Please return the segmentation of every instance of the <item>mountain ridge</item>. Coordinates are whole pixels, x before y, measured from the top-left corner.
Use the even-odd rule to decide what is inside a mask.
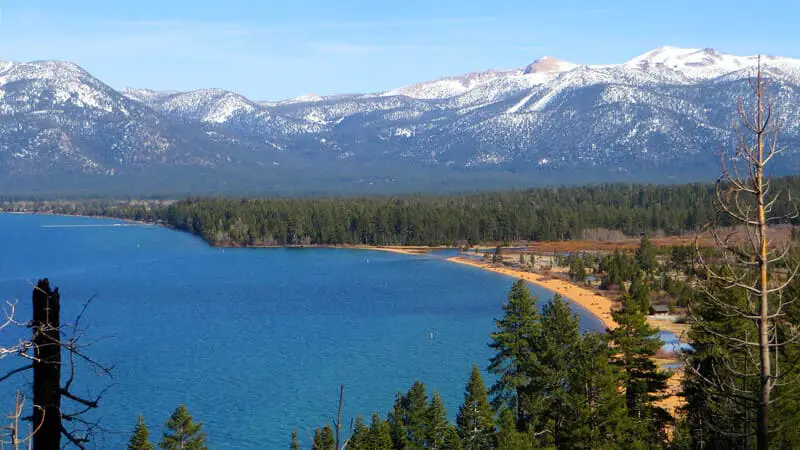
[[[247,190],[279,190],[305,177],[324,190],[340,185],[357,190],[376,185],[392,192],[420,186],[414,172],[430,174],[432,184],[457,180],[459,186],[469,186],[469,179],[481,171],[481,179],[525,179],[512,174],[528,174],[537,180],[556,179],[568,184],[591,178],[601,181],[623,181],[647,172],[668,181],[695,172],[697,180],[714,178],[708,171],[719,161],[719,150],[731,147],[737,100],[748,95],[745,79],[753,73],[758,57],[729,55],[716,50],[659,47],[618,65],[581,65],[546,56],[518,69],[472,72],[368,94],[312,95],[270,102],[252,100],[229,90],[159,91],[129,88],[116,91],[74,63],[47,61],[24,63],[0,61],[0,164],[7,169],[0,173],[0,182],[47,177],[62,178],[67,189],[78,177],[89,186],[114,185],[122,174],[209,171],[225,179],[206,183],[206,191],[249,180]],[[800,60],[780,57],[761,57],[762,68],[772,82],[772,94],[782,107],[778,118],[785,126],[781,138],[788,148],[782,169],[791,174],[799,169],[800,105]],[[180,178],[157,181],[180,186]]]

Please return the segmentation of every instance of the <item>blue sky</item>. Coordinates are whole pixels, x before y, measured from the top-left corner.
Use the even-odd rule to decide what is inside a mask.
[[[257,100],[283,99],[309,93],[325,94],[378,91],[462,72],[521,67],[546,54],[583,64],[618,63],[658,46],[713,47],[733,54],[766,54],[800,57],[800,2],[773,0],[758,19],[751,14],[758,2],[702,0],[631,1],[437,0],[382,1],[378,0],[227,0],[223,1],[185,0],[0,0],[0,59],[20,61],[54,59],[74,61],[117,89],[125,86],[183,90],[211,87],[230,89]]]

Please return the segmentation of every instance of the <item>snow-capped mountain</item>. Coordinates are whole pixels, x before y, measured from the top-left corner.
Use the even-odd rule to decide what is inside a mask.
[[[308,178],[324,189],[333,180],[339,183],[384,183],[389,189],[420,188],[414,180],[423,171],[427,180],[463,180],[458,186],[469,187],[473,176],[506,184],[539,181],[576,182],[642,178],[650,180],[715,178],[719,151],[732,147],[737,101],[748,96],[747,78],[753,76],[759,57],[729,55],[716,50],[661,47],[619,64],[585,66],[546,56],[518,69],[477,72],[418,83],[380,93],[321,96],[311,94],[292,99],[271,102],[253,101],[231,91],[209,89],[187,92],[162,92],[143,89],[116,91],[74,64],[48,61],[26,63],[0,62],[0,181],[30,177],[80,175],[88,187],[97,179],[109,185],[129,174],[183,173],[182,177],[168,176],[166,186],[192,176],[197,186],[222,189],[247,180],[246,189],[270,190]],[[797,172],[800,163],[800,59],[764,56],[760,58],[782,128],[781,141],[787,150],[779,167],[785,172]],[[192,175],[195,169],[204,171],[202,178]]]

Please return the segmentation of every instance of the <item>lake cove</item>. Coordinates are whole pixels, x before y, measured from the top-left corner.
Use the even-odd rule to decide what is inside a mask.
[[[144,415],[155,441],[160,438],[161,425],[178,404],[185,403],[197,421],[202,421],[213,449],[288,447],[291,429],[298,428],[302,440],[308,442],[312,429],[335,417],[340,383],[345,385],[343,422],[348,426],[351,417],[389,411],[397,391],[406,391],[416,379],[440,392],[451,417],[455,417],[473,363],[484,369],[492,353],[487,344],[513,278],[451,263],[436,255],[406,255],[364,250],[326,249],[217,249],[189,234],[153,226],[112,226],[119,221],[53,216],[0,214],[0,235],[4,241],[0,255],[0,299],[17,299],[20,317],[30,316],[31,284],[45,275],[62,291],[62,320],[68,321],[78,313],[84,301],[95,296],[87,315],[89,340],[98,340],[88,352],[104,363],[115,366],[114,377],[96,415],[106,430],[98,444],[102,448],[121,448],[130,435],[138,415]],[[12,411],[14,389],[26,389],[31,379],[21,376],[0,384],[1,410]],[[108,382],[85,370],[76,382],[84,392],[97,393]],[[599,320],[577,308],[584,329],[602,330]],[[19,363],[11,358],[0,360],[4,373]],[[532,292],[545,300],[552,294],[533,286]]]

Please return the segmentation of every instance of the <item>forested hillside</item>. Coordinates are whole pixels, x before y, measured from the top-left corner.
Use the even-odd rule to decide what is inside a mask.
[[[537,189],[515,192],[449,196],[346,198],[316,200],[288,199],[235,200],[217,199],[181,201],[155,213],[157,217],[175,227],[200,235],[213,245],[321,245],[344,244],[379,245],[450,245],[468,243],[580,239],[587,230],[600,228],[618,230],[630,235],[659,232],[674,234],[694,230],[712,221],[715,215],[713,204],[714,186],[694,184],[681,186],[609,185],[586,187]],[[799,191],[800,178],[779,179],[776,188]]]
[[[315,245],[452,245],[500,242],[582,239],[588,230],[599,229],[619,230],[628,235],[691,232],[715,220],[714,185],[700,184],[665,186],[610,184],[597,186],[535,189],[522,191],[466,195],[309,199],[193,199],[170,203],[154,202],[5,203],[5,209],[119,217],[163,223],[201,236],[212,245],[252,246]],[[774,190],[800,192],[800,177],[775,179]],[[776,215],[789,206],[788,197],[776,203]]]

